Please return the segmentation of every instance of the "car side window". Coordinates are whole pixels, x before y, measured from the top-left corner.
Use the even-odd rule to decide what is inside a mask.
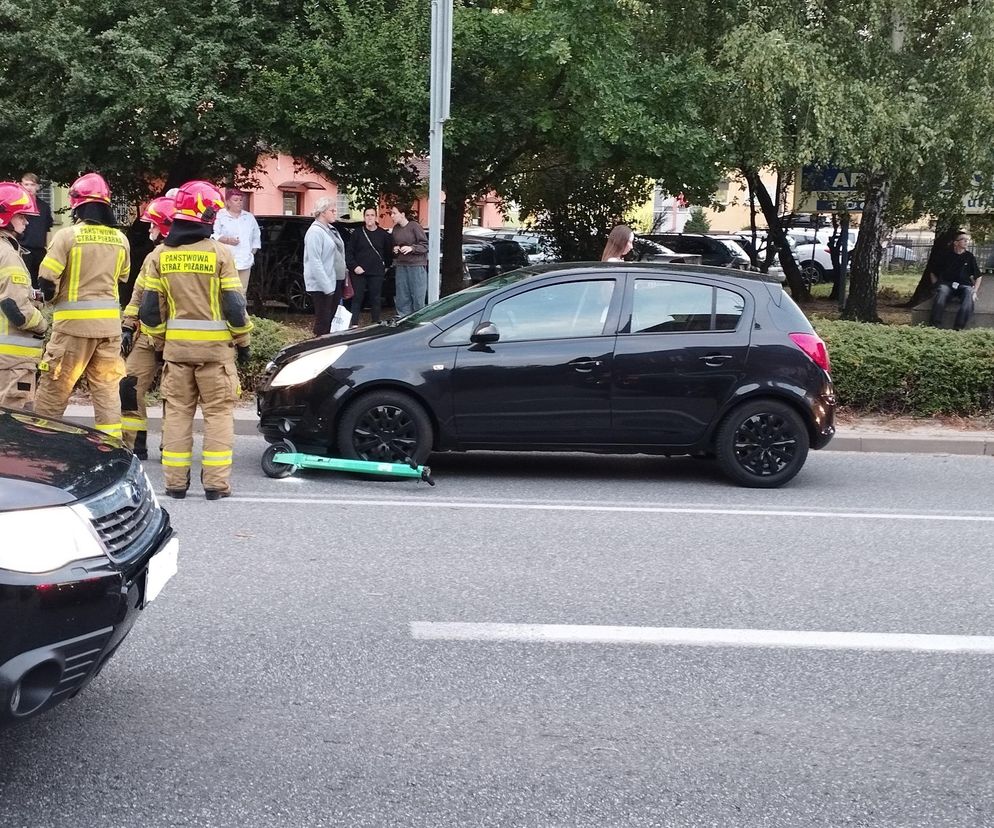
[[[744,312],[745,306],[745,299],[735,292],[716,287],[715,312],[714,330],[721,331],[731,331],[735,330]]]
[[[470,337],[478,324],[480,319],[480,314],[478,313],[465,320],[454,325],[432,341],[432,346],[449,345],[466,345],[470,344]]]
[[[735,329],[744,310],[744,299],[734,292],[708,285],[653,279],[635,279],[630,332],[634,334],[722,330],[726,331]]]
[[[588,337],[602,335],[615,285],[615,279],[605,280],[588,280],[543,286],[514,296],[497,303],[492,309],[490,319],[500,331],[500,342]]]

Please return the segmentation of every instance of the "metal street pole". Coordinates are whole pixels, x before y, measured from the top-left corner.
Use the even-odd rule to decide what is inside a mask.
[[[453,0],[432,0],[431,7],[430,139],[429,201],[428,303],[438,300],[440,293],[440,275],[442,212],[442,164],[444,123],[449,119],[450,103],[452,41],[452,18]]]

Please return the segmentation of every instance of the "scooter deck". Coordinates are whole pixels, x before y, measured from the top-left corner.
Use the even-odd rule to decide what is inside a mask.
[[[317,469],[376,475],[383,475],[422,480],[434,486],[429,466],[412,466],[401,463],[391,463],[328,457],[297,452],[277,452],[272,459],[274,463],[290,465],[296,468]]]

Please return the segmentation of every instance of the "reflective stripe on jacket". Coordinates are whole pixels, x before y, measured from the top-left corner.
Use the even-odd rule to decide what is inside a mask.
[[[176,247],[160,246],[151,253],[146,261],[144,288],[139,314],[144,329],[151,335],[165,337],[164,360],[171,362],[226,362],[234,359],[234,345],[248,344],[252,324],[248,317],[243,290],[229,248],[209,238]]]
[[[43,335],[49,324],[30,298],[30,276],[15,243],[5,234],[0,234],[0,367],[9,367],[27,362],[37,363],[43,355],[43,342],[30,334]]]
[[[128,278],[130,271],[130,246],[124,235],[117,229],[100,225],[82,223],[64,228],[54,235],[39,270],[39,278],[53,284],[55,288],[54,328],[68,335],[97,338],[112,337],[120,334],[121,321],[119,291],[119,282]]]

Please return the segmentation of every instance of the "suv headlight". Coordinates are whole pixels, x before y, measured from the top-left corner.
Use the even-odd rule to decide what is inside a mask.
[[[270,387],[282,387],[300,384],[308,381],[318,376],[326,369],[332,366],[347,350],[347,345],[339,345],[307,353],[294,359],[282,367],[270,383]]]
[[[58,569],[78,560],[104,557],[104,551],[88,523],[69,507],[56,507],[0,513],[0,537],[4,538],[0,550],[0,568],[23,573],[42,573]]]

